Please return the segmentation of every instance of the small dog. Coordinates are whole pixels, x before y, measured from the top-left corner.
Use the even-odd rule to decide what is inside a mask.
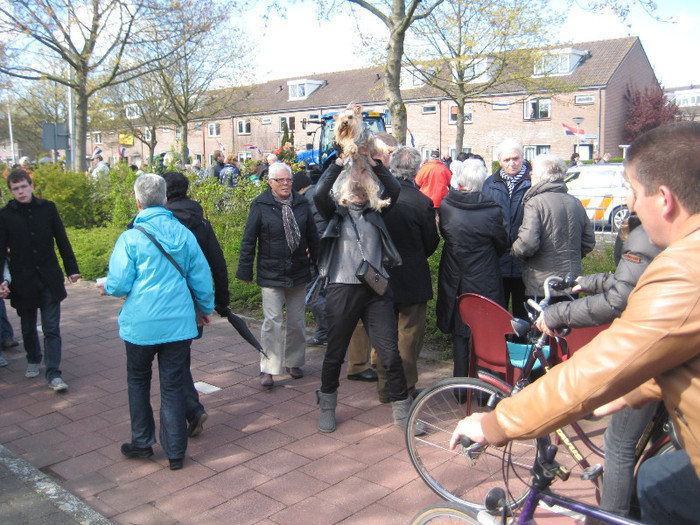
[[[389,155],[396,145],[396,140],[390,135],[382,132],[379,137],[363,125],[362,109],[354,103],[350,103],[345,110],[333,116],[336,123],[334,131],[335,147],[338,153],[349,159],[343,171],[334,185],[333,191],[340,205],[348,205],[354,196],[364,195],[373,209],[379,210],[389,204],[389,199],[381,199],[381,186],[373,171],[370,159],[378,154]]]

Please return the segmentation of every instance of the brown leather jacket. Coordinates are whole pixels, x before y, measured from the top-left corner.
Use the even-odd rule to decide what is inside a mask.
[[[633,406],[642,406],[652,400],[663,399],[696,472],[700,474],[700,336],[700,245],[700,213],[688,218],[668,248],[659,254],[642,275],[621,317],[567,361],[555,367],[546,375],[513,397],[504,400],[482,420],[482,428],[488,442],[500,444],[513,439],[534,437],[548,433],[591,412],[595,408],[622,396]]]

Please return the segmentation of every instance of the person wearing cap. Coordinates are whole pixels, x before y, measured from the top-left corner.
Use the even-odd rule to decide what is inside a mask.
[[[93,167],[91,173],[92,177],[98,178],[104,176],[108,174],[110,169],[108,164],[104,160],[100,153],[94,155],[92,161]]]
[[[431,198],[435,209],[439,208],[441,201],[448,192],[452,174],[449,168],[444,165],[440,160],[440,152],[436,150],[430,153],[430,160],[423,165],[415,176],[415,182],[421,192]]]

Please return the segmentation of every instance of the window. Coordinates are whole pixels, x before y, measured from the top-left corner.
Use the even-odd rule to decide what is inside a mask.
[[[457,120],[458,106],[454,105],[450,107],[449,124],[456,124]],[[471,124],[473,121],[473,114],[471,108],[465,108],[464,115],[464,124]]]
[[[542,154],[549,154],[551,151],[551,145],[529,145],[524,147],[524,156],[526,160],[532,161],[535,156]]]
[[[240,119],[238,120],[237,121],[237,126],[238,134],[241,135],[246,135],[251,133],[251,121],[248,119]]]
[[[510,101],[506,100],[496,100],[498,101],[494,101],[492,106],[493,110],[508,110],[510,105]]]
[[[220,136],[220,124],[218,123],[212,123],[208,124],[208,133],[209,137]]]
[[[248,160],[252,159],[252,152],[246,151],[242,151],[244,152],[238,152],[237,157],[240,162],[244,162]]]
[[[94,133],[93,136],[93,140],[95,144],[102,144],[102,134],[100,133]]]
[[[431,146],[433,145],[429,146],[424,146],[421,148],[421,152],[422,158],[426,160],[430,160],[430,155],[432,151],[435,151],[439,149],[437,146]]]
[[[528,120],[545,119],[551,118],[551,99],[547,98],[539,98],[537,99],[529,99],[524,102],[524,119]]]
[[[677,92],[675,95],[675,101],[678,107],[691,107],[700,105],[700,91],[689,91],[685,92]]]
[[[449,154],[452,159],[456,159],[457,153],[455,148],[450,146],[449,150]],[[474,148],[468,147],[463,147],[461,152],[468,153],[472,153],[473,149]]]
[[[261,124],[264,125],[268,125],[272,123],[272,118],[270,117],[263,117],[261,120]]]
[[[535,61],[534,68],[534,76],[553,75],[567,75],[572,73],[584,57],[588,56],[589,52],[572,48],[566,48],[564,49],[554,50],[541,56]]]
[[[387,108],[384,113],[384,115],[385,125],[388,127],[392,125],[391,120],[391,114],[389,110]]]
[[[309,114],[308,120],[319,120],[320,116],[319,114]]]
[[[198,131],[202,129],[202,124],[200,123],[196,123],[194,127],[195,130],[199,130]],[[201,162],[201,159],[200,160]]]
[[[295,131],[295,117],[280,117],[280,132],[284,132],[284,125],[286,122],[288,130],[289,131]]]
[[[151,142],[152,137],[152,133],[150,128],[145,128],[144,133],[144,140],[147,142]]]
[[[424,105],[422,108],[422,113],[425,114],[433,114],[437,112],[437,108],[435,104],[431,105]]]
[[[305,85],[303,84],[293,84],[289,86],[290,90],[290,99],[305,98],[306,94]]]
[[[162,127],[161,130],[162,133],[170,133],[171,129],[168,127]]]
[[[317,89],[325,84],[325,81],[314,79],[303,79],[301,80],[288,81],[287,83],[289,91],[289,100],[303,100],[307,98]]]
[[[417,88],[422,87],[424,83],[421,75],[415,67],[406,67],[401,69],[400,85],[400,89],[405,90]]]
[[[139,107],[135,104],[130,104],[125,107],[125,115],[127,119],[134,119],[139,117],[140,115]]]
[[[594,104],[595,102],[595,96],[593,95],[576,95],[575,98],[575,104],[580,105]]]
[[[175,130],[175,136],[176,140],[181,140],[182,136],[182,131],[180,127],[176,127]]]

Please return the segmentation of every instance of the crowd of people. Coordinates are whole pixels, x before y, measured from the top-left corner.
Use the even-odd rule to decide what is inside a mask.
[[[616,251],[616,273],[583,276],[582,259],[596,246],[593,227],[580,201],[568,194],[564,179],[568,163],[549,153],[526,162],[521,144],[509,138],[498,145],[499,168],[492,175],[479,155],[461,154],[453,161],[434,150],[425,161],[414,147],[395,146],[392,152],[341,154],[315,182],[271,156],[258,170],[267,187],[251,204],[240,249],[236,278],[260,285],[263,311],[259,385],[272,390],[277,375],[303,378],[307,344],[326,346],[318,391],[318,431],[332,433],[342,421],[336,417],[341,371],[355,340],[357,370],[348,367],[347,379],[376,382],[379,401],[391,404],[395,426],[406,429],[411,402],[420,392],[417,361],[424,339],[427,303],[434,297],[428,259],[444,240],[437,281],[436,326],[453,337],[454,376],[474,375],[469,369],[470,331],[457,313],[457,297],[468,292],[484,295],[524,319],[526,299],[542,296],[542,282],[550,275],[578,276],[572,292],[588,294],[572,302],[559,293],[535,323],[550,336],[558,328],[614,323],[586,347],[515,396],[502,401],[493,412],[472,415],[458,424],[451,446],[463,435],[481,443],[496,443],[543,434],[589,413],[614,414],[605,436],[606,476],[601,507],[622,515],[629,512],[633,463],[628,460],[630,447],[659,402],[665,402],[685,449],[644,464],[637,485],[645,523],[692,523],[699,513],[694,495],[700,490],[699,418],[696,405],[700,372],[697,252],[700,205],[698,189],[700,124],[684,123],[664,126],[642,136],[630,146],[626,166],[630,217],[621,230]],[[221,247],[199,204],[187,197],[189,179],[177,170],[159,174],[141,173],[133,187],[139,212],[114,247],[101,293],[126,298],[119,315],[119,332],[126,345],[131,440],[121,446],[122,455],[132,458],[150,458],[156,438],[150,395],[152,361],[158,357],[161,395],[159,439],[174,471],[183,468],[188,437],[200,435],[208,416],[196,391],[190,369],[190,346],[214,311],[226,316],[229,301],[228,272]],[[51,389],[62,392],[69,387],[61,378],[60,303],[66,296],[64,278],[53,247],[55,242],[71,283],[81,276],[55,204],[34,196],[30,173],[18,166],[6,178],[13,199],[0,212],[0,267],[5,269],[0,291],[19,312],[27,361],[26,377],[37,377],[43,357],[45,378]],[[208,175],[232,189],[242,174],[237,159],[217,151]],[[318,326],[312,338],[306,339],[305,308],[312,310]],[[0,327],[2,347],[16,344],[3,323]],[[43,356],[37,333],[37,310],[41,313],[44,342]],[[664,156],[673,155],[673,164],[663,164]]]

